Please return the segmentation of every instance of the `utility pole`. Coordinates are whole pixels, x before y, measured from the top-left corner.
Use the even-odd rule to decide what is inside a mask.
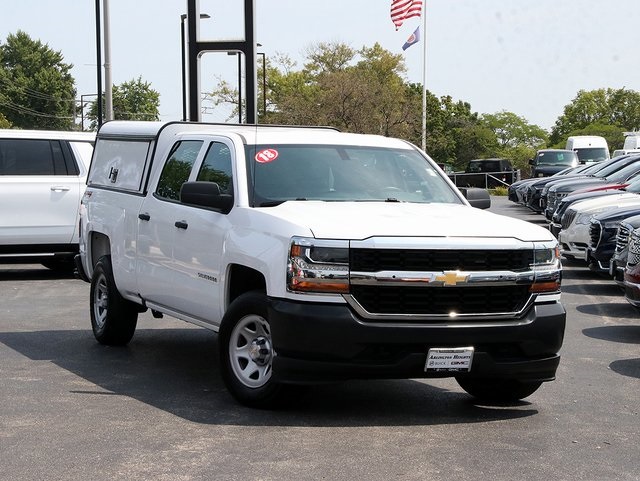
[[[106,120],[114,120],[112,89],[111,60],[110,37],[110,27],[109,4],[109,0],[103,0],[104,32],[104,43],[105,63],[104,67],[105,71],[105,100]]]
[[[95,0],[96,31],[96,41],[97,81],[97,127],[99,128],[102,124],[103,118],[102,95],[102,78],[101,45],[101,29],[100,0]]]

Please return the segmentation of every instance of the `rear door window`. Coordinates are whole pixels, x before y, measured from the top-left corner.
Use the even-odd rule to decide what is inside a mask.
[[[44,175],[68,175],[60,147],[59,141],[51,142],[47,140],[25,139],[0,139],[0,175],[25,175],[29,176]]]
[[[177,142],[172,149],[162,171],[156,191],[157,196],[168,200],[179,201],[180,191],[183,183],[188,181],[192,168],[197,158],[204,141],[189,140]]]

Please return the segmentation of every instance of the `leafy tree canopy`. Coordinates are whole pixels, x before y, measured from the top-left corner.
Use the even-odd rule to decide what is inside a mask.
[[[267,112],[260,112],[259,123],[303,125],[330,125],[349,132],[370,133],[404,138],[420,146],[422,135],[422,85],[406,83],[404,76],[406,72],[403,56],[391,53],[377,44],[357,50],[341,43],[321,43],[307,48],[305,65],[301,70],[286,56],[280,54],[269,59],[266,72],[266,92],[259,92],[259,97],[267,97]],[[427,91],[427,150],[438,162],[448,162],[460,167],[472,157],[492,155],[499,147],[492,130],[481,126],[478,114],[473,112],[469,103],[455,101],[448,95],[439,99]],[[237,91],[220,79],[215,87],[205,95],[214,108],[224,104],[234,108],[228,120],[237,118]],[[262,75],[260,64],[258,76]],[[467,136],[466,128],[472,130]]]
[[[556,145],[563,143],[567,137],[576,133],[593,125],[601,125],[616,126],[622,131],[637,130],[640,126],[640,93],[632,90],[607,88],[589,91],[580,90],[577,95],[564,109],[563,113],[557,120],[551,132],[550,143]],[[616,145],[618,140],[622,143],[622,138],[615,140]]]
[[[144,82],[140,76],[138,79],[131,80],[118,85],[113,85],[112,90],[112,96],[114,119],[119,120],[145,120],[150,121],[159,120],[159,103],[160,93],[153,89],[152,90],[150,82]],[[97,125],[97,102],[93,102],[89,113],[87,117],[92,120],[91,126],[94,130]]]
[[[69,130],[74,127],[75,97],[76,93],[74,80],[70,73],[72,65],[64,63],[62,53],[53,50],[38,40],[32,40],[26,32],[20,31],[8,36],[5,44],[0,44],[0,112],[15,128]]]
[[[11,127],[11,124],[1,112],[0,115],[0,128],[5,129],[7,129]]]
[[[529,159],[533,158],[537,150],[545,146],[548,140],[548,135],[546,131],[538,126],[529,124],[525,119],[511,112],[503,111],[493,114],[483,114],[481,118],[483,125],[493,131],[496,137],[499,147],[497,156],[511,159],[515,167],[521,169],[527,169]]]

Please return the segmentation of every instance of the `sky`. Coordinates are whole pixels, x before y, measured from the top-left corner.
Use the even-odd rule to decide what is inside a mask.
[[[288,55],[301,69],[307,48],[320,42],[342,42],[355,49],[373,46],[376,42],[392,53],[403,55],[407,68],[406,81],[422,83],[426,66],[426,83],[428,90],[437,96],[447,96],[470,103],[472,110],[479,113],[513,112],[534,124],[549,130],[578,91],[602,88],[623,88],[640,91],[639,33],[640,6],[636,0],[426,0],[427,30],[421,41],[404,52],[401,47],[422,20],[416,18],[408,19],[397,32],[389,16],[391,0],[256,0],[256,38],[267,59],[283,54]],[[182,117],[180,33],[180,15],[187,10],[187,0],[109,0],[111,41],[111,69],[114,85],[140,77],[159,92],[161,120],[176,120]],[[64,62],[72,64],[78,97],[96,93],[95,0],[4,0],[0,22],[0,42],[4,43],[8,34],[21,30],[64,55]],[[200,0],[200,12],[212,16],[200,22],[200,40],[237,40],[243,37],[243,0]],[[237,86],[236,58],[217,52],[202,58],[202,90],[212,89],[221,78]],[[204,114],[204,121],[225,121],[229,112],[222,109]],[[426,62],[421,45],[427,39]]]

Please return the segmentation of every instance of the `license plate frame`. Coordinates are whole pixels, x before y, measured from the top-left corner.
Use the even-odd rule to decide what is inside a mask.
[[[470,372],[473,363],[474,351],[474,347],[470,346],[466,347],[444,348],[429,348],[424,368],[424,372]]]

